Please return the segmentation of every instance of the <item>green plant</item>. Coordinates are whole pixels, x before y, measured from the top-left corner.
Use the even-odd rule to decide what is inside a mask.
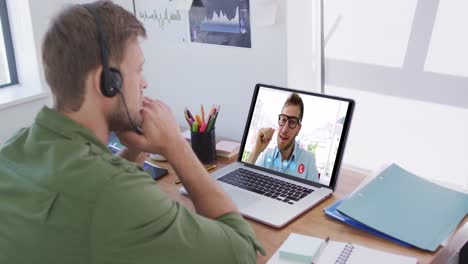
[[[312,143],[314,144],[309,144],[306,149],[307,151],[312,152],[315,156],[315,151],[318,146],[318,144],[316,143]]]
[[[241,160],[243,161],[247,160],[247,159],[249,156],[251,152],[246,150],[243,152],[242,159]]]

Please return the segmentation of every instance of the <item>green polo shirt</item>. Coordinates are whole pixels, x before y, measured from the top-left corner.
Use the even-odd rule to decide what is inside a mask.
[[[48,108],[43,108],[30,128],[23,129],[0,147],[0,263],[45,263],[49,264],[60,263],[139,263],[256,263],[256,250],[262,250],[249,224],[239,214],[231,213],[214,220],[196,214],[170,199],[158,187],[148,174],[135,164],[112,155],[105,145],[96,138],[92,132],[59,113]]]

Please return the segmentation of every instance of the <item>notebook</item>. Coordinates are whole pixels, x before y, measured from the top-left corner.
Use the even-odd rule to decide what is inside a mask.
[[[245,125],[244,134],[236,162],[214,172],[212,176],[233,200],[244,216],[279,229],[294,219],[331,195],[336,187],[339,171],[354,107],[354,100],[262,84],[257,84],[254,90],[248,117]],[[264,151],[255,159],[254,155],[250,157],[260,129],[271,128],[275,131]],[[285,103],[292,94],[297,102],[297,95],[303,103],[303,115],[301,120],[299,106]],[[289,157],[283,157],[284,150],[292,150]],[[183,186],[180,191],[186,193]],[[230,124],[234,126],[241,124]]]
[[[448,238],[468,212],[468,194],[446,188],[419,177],[407,171],[393,163],[365,186],[345,200],[336,208],[339,212],[369,227],[419,248],[431,251],[435,251],[443,241]]]
[[[330,240],[328,243],[323,244],[325,240],[316,237],[299,235],[292,233],[266,264],[304,264],[308,263],[329,264],[357,264],[368,263],[391,264],[413,264],[417,263],[417,259],[412,257],[403,256],[365,247],[360,245]],[[302,258],[291,258],[283,254],[289,250],[293,254],[297,255],[297,248],[303,246],[304,238],[300,237],[305,237],[310,239],[310,241],[314,241],[311,249],[309,252],[305,252]],[[284,245],[290,245],[287,247]]]
[[[220,140],[216,145],[216,151],[217,155],[223,157],[230,158],[237,154],[238,154],[240,143],[232,141],[226,140]]]
[[[304,263],[311,263],[315,258],[321,251],[322,246],[325,245],[325,240],[320,239],[315,237],[292,233],[279,249],[279,257],[284,260],[289,261]]]

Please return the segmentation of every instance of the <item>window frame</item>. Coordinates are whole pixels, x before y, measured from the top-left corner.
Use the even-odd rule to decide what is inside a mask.
[[[6,57],[9,71],[10,79],[10,83],[0,84],[0,89],[5,87],[12,86],[18,84],[18,76],[17,72],[15,55],[14,50],[11,32],[9,20],[8,11],[6,0],[0,0],[0,19],[2,27],[4,43],[6,53]]]

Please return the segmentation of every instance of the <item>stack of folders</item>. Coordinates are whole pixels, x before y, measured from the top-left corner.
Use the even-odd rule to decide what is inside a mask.
[[[226,140],[220,140],[216,145],[216,151],[217,155],[222,157],[229,158],[230,158],[238,154],[239,150],[240,144],[241,143],[237,142]]]
[[[375,229],[371,228],[366,225],[351,218],[341,213],[337,210],[337,207],[345,200],[339,200],[330,206],[324,209],[325,214],[329,217],[345,223],[354,227],[362,230],[372,234],[391,241],[406,247],[411,247],[411,245],[400,240],[396,239],[381,232]]]
[[[359,190],[345,199],[339,201],[324,210],[326,215],[355,227],[405,246],[411,246],[430,251],[435,251],[453,232],[468,212],[468,194],[443,187],[413,174],[396,165],[392,164]]]
[[[354,244],[324,239],[292,233],[266,264],[308,264],[312,263],[317,264],[328,264],[332,263],[339,264],[357,264],[368,263],[391,264],[414,264],[418,262],[415,258],[393,254],[377,250]]]

